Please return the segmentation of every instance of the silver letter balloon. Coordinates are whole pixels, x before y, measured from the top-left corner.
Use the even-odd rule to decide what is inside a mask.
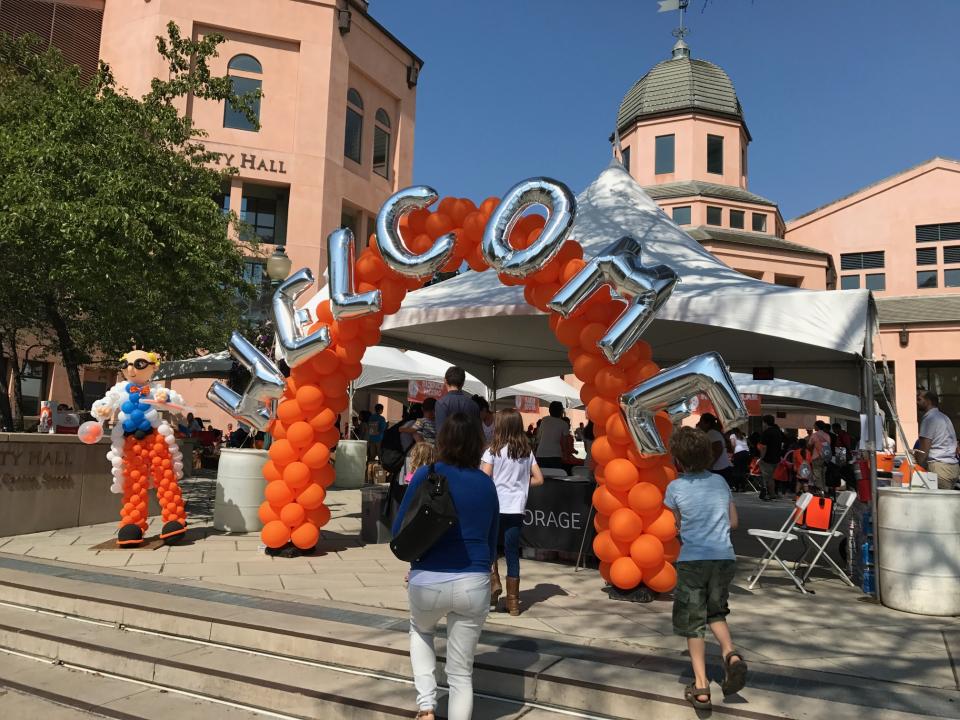
[[[721,356],[715,352],[708,352],[694,357],[660,372],[621,396],[621,410],[638,449],[645,454],[664,454],[666,449],[654,421],[654,414],[660,411],[666,411],[672,421],[677,422],[691,413],[691,401],[701,392],[710,399],[723,426],[737,425],[745,421],[748,416],[745,405]]]
[[[415,209],[426,208],[438,199],[438,194],[434,189],[427,186],[414,186],[397,192],[386,201],[378,214],[376,224],[376,240],[384,261],[394,271],[405,276],[420,278],[431,276],[448,261],[454,249],[456,238],[455,233],[448,233],[438,238],[430,249],[419,255],[413,254],[405,245],[399,231],[399,223],[401,216]]]
[[[309,334],[305,332],[312,322],[308,311],[296,309],[295,301],[314,284],[314,277],[309,269],[303,268],[286,279],[278,288],[274,294],[272,304],[279,349],[284,359],[291,368],[301,364],[317,353],[327,348],[331,341],[328,328],[324,326]]]
[[[207,398],[218,407],[237,419],[247,423],[257,430],[266,431],[275,413],[275,406],[278,399],[282,397],[285,389],[285,379],[275,364],[238,332],[233,332],[229,345],[229,353],[251,373],[251,379],[242,396],[221,383],[217,381],[208,389]]]
[[[379,312],[382,304],[380,289],[358,294],[354,292],[353,280],[354,274],[354,235],[350,229],[340,229],[331,233],[327,238],[329,282],[329,294],[331,313],[338,320],[352,319]]]
[[[559,181],[544,177],[535,177],[522,181],[511,188],[491,216],[484,230],[481,246],[484,258],[498,272],[517,277],[525,277],[542,269],[555,257],[568,236],[576,214],[576,200],[569,188]],[[548,219],[536,242],[524,250],[514,249],[509,243],[510,233],[524,211],[534,205],[541,205],[548,210]]]

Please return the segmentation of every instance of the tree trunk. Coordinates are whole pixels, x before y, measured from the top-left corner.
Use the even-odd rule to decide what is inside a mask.
[[[0,392],[0,425],[2,430],[8,432],[13,430],[14,425],[9,393],[8,365],[8,361],[3,349],[3,337],[0,335],[0,383],[4,384]]]
[[[9,347],[9,357],[4,359],[9,363],[11,373],[13,390],[11,414],[12,431],[17,432],[24,432],[22,384],[22,367],[19,361],[16,330],[3,333]]]
[[[57,336],[60,353],[66,370],[72,396],[74,408],[78,411],[84,410],[84,396],[82,382],[80,376],[80,367],[85,361],[84,355],[74,342],[66,322],[57,310],[52,301],[48,299],[45,305],[47,317]]]

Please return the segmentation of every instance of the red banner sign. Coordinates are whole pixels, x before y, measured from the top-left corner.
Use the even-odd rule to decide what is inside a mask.
[[[760,396],[756,394],[740,394],[747,409],[749,416],[753,417],[760,416],[762,413]],[[695,413],[701,415],[708,413],[712,414],[716,416],[716,412],[714,406],[707,396],[700,393],[697,397],[698,404]]]
[[[539,399],[533,396],[517,395],[515,398],[515,406],[520,412],[531,413],[537,413],[539,410]]]
[[[440,398],[445,392],[445,387],[444,383],[438,381],[416,380],[408,380],[408,396],[407,398],[409,402],[422,402],[428,397]]]

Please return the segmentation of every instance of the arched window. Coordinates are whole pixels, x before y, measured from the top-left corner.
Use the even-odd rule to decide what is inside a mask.
[[[234,95],[244,95],[250,92],[261,90],[262,86],[262,79],[253,76],[262,74],[262,67],[260,62],[252,56],[247,54],[238,54],[231,59],[228,64],[228,74],[231,79]],[[229,101],[225,103],[223,127],[256,132],[257,128],[241,111]],[[253,108],[256,119],[260,120],[260,97],[253,101]]]
[[[381,108],[376,111],[375,118],[373,152],[373,171],[388,179],[390,172],[390,151],[391,125],[389,115]]]
[[[359,93],[353,88],[349,88],[347,95],[347,101],[345,135],[345,156],[357,163],[361,163],[362,130],[363,124],[363,101]]]

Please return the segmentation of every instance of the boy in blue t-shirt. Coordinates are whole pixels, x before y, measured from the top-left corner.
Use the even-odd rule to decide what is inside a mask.
[[[709,709],[711,705],[705,658],[705,633],[707,624],[720,645],[723,656],[725,676],[721,686],[725,696],[739,692],[745,685],[747,665],[741,653],[735,650],[727,623],[729,587],[734,577],[736,559],[729,532],[737,527],[738,519],[728,484],[722,477],[708,471],[714,462],[711,441],[705,433],[695,428],[684,427],[674,431],[670,441],[670,450],[682,473],[667,486],[664,503],[673,513],[683,542],[676,566],[678,576],[673,609],[673,633],[686,638],[695,680],[685,688],[685,698],[698,709]]]

